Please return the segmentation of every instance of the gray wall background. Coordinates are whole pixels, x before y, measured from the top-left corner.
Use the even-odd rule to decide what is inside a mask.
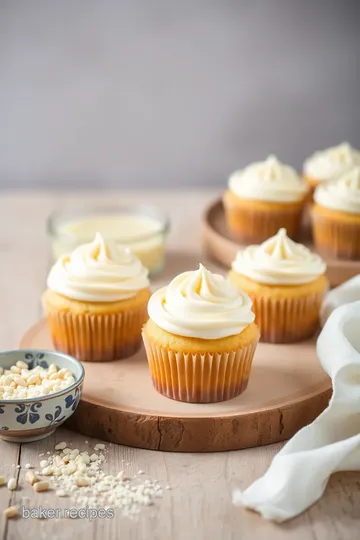
[[[167,187],[224,185],[230,172],[252,160],[262,158],[271,152],[298,168],[306,156],[314,150],[347,140],[360,147],[359,70],[360,47],[359,28],[360,2],[345,0],[180,0],[71,0],[0,0],[0,187],[120,187],[153,186]]]

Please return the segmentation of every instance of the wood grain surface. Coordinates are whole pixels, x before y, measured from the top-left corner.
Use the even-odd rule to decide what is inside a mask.
[[[237,241],[232,238],[226,227],[224,208],[221,198],[212,202],[204,212],[202,223],[202,239],[204,248],[209,256],[224,266],[229,268],[235,257],[238,250],[242,247]],[[337,260],[324,256],[323,258],[327,265],[327,274],[332,288],[338,285],[360,273],[360,261],[355,261]],[[310,218],[308,211],[304,217],[304,226],[302,232],[301,242],[308,246],[312,250],[316,250],[311,239],[311,233],[309,220]]]
[[[7,527],[0,519],[0,536],[3,540],[48,539],[61,540],[75,537],[79,540],[97,540],[103,538],[127,540],[323,540],[355,540],[359,538],[360,516],[360,473],[334,474],[322,499],[304,514],[288,523],[278,525],[267,522],[254,513],[235,507],[231,504],[231,488],[236,485],[244,489],[265,471],[282,443],[237,451],[202,454],[184,454],[136,449],[113,444],[109,449],[106,470],[113,473],[121,468],[123,458],[130,474],[141,468],[153,478],[172,487],[153,507],[146,508],[135,523],[118,515],[112,520],[98,520],[91,523],[85,520],[44,520],[20,519],[9,521]],[[3,192],[0,198],[0,246],[1,268],[0,292],[1,304],[0,345],[3,350],[16,347],[25,329],[31,326],[40,316],[39,298],[44,286],[48,265],[48,247],[44,229],[44,221],[49,212],[69,200],[81,204],[84,200],[105,202],[117,198],[122,201],[142,200],[156,203],[165,210],[171,210],[172,230],[169,243],[176,253],[186,251],[187,267],[193,267],[199,259],[206,262],[199,252],[201,210],[218,195],[213,191],[168,193],[150,191],[138,193],[49,193]],[[39,463],[39,454],[52,450],[55,443],[64,440],[81,449],[85,449],[85,437],[59,427],[54,435],[45,441],[23,445],[0,442],[0,474],[11,475],[14,464],[21,464],[20,479],[24,476],[26,463]],[[1,510],[14,499],[20,505],[24,497],[30,497],[31,506],[41,505],[56,508],[70,504],[56,497],[53,492],[34,496],[33,490],[21,483],[21,488],[11,494],[5,487],[0,488],[0,502]],[[100,441],[88,439],[90,445]]]

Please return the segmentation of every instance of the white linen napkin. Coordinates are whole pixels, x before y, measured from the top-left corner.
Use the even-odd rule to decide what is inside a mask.
[[[333,395],[326,410],[311,424],[299,431],[281,450],[274,458],[269,468],[263,477],[257,480],[243,492],[238,489],[233,490],[233,503],[252,509],[260,513],[264,518],[280,522],[294,517],[304,511],[321,497],[331,474],[338,471],[360,470],[360,300],[336,308],[328,318],[317,342],[317,354],[324,369],[332,379]],[[339,299],[334,296],[331,302],[333,306]]]
[[[359,300],[360,300],[360,275],[356,275],[356,276],[352,278],[335,288],[329,291],[326,295],[321,308],[320,317],[320,321],[322,327],[333,310],[341,305]]]

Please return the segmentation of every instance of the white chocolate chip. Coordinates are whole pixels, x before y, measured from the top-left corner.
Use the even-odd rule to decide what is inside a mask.
[[[87,487],[89,485],[87,480],[83,478],[79,477],[80,478],[76,478],[75,483],[78,487]]]
[[[10,491],[12,491],[16,489],[17,485],[16,479],[12,477],[8,481],[7,486]]]
[[[11,366],[10,371],[17,374],[21,374],[21,369],[19,367],[15,366]]]
[[[27,380],[28,385],[32,385],[37,383],[39,379],[39,378],[38,374],[33,374],[28,377]]]
[[[105,448],[105,444],[99,443],[95,445],[94,448],[95,451],[102,450],[106,449]]]
[[[16,362],[16,367],[21,368],[19,369],[24,369],[28,370],[28,364],[23,361],[22,362],[21,360]]]
[[[13,518],[18,516],[19,514],[18,508],[15,506],[10,506],[3,511],[3,514],[4,518],[9,519]]]
[[[62,442],[58,443],[55,447],[55,450],[63,450],[65,449],[67,445],[66,442]]]
[[[49,486],[48,482],[44,481],[38,481],[40,482],[36,482],[33,486],[34,491],[37,492],[47,491],[49,488]]]
[[[40,480],[38,478],[36,475],[33,471],[29,470],[26,474],[25,476],[25,480],[31,485],[33,485]]]
[[[19,386],[27,387],[27,382],[19,375],[14,377],[14,382]]]
[[[123,482],[124,481],[126,480],[126,476],[124,471],[123,470],[119,472],[117,476],[118,479]]]
[[[80,460],[82,463],[89,464],[90,462],[90,456],[89,458],[88,454],[82,453],[80,456],[79,462]]]

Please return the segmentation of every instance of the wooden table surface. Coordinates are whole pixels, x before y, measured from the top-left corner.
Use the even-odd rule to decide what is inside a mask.
[[[256,540],[265,538],[271,540],[354,540],[360,538],[360,472],[333,475],[323,498],[306,513],[286,524],[280,525],[267,522],[254,513],[233,506],[231,502],[231,488],[236,485],[245,488],[264,473],[281,444],[233,452],[206,454],[181,454],[156,452],[111,445],[105,469],[112,473],[121,469],[121,459],[130,464],[126,468],[130,475],[142,468],[152,478],[172,487],[155,505],[142,511],[137,522],[124,518],[117,511],[115,519],[91,521],[85,520],[50,520],[24,519],[10,520],[7,525],[0,519],[0,539],[68,539],[70,535],[78,540],[93,538],[175,540]],[[154,203],[171,213],[172,228],[169,240],[169,258],[171,268],[177,271],[194,268],[199,261],[207,262],[201,252],[200,233],[200,218],[204,207],[219,194],[214,191],[152,192],[79,192],[75,193],[41,192],[2,192],[0,196],[0,248],[1,266],[0,293],[1,303],[0,346],[2,350],[16,348],[24,331],[37,320],[40,314],[39,298],[44,286],[49,263],[49,247],[45,232],[45,218],[54,209],[61,208],[68,202],[100,201],[123,202],[141,201]],[[64,440],[80,449],[86,449],[85,438],[60,427],[55,434],[42,442],[20,445],[0,441],[0,475],[7,477],[19,473],[21,488],[11,493],[4,487],[0,488],[0,509],[12,504],[22,505],[22,497],[31,497],[30,506],[34,508],[40,505],[59,509],[59,499],[51,492],[34,496],[33,490],[23,484],[26,463],[39,464],[39,454],[52,450],[56,442]],[[165,269],[162,280],[170,278],[169,271]]]

